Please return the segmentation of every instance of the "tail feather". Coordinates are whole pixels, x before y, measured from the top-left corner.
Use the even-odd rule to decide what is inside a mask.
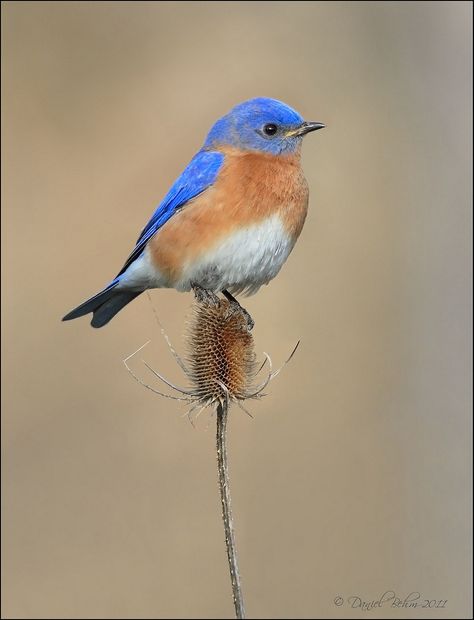
[[[138,296],[141,292],[131,292],[121,291],[115,293],[110,299],[101,305],[94,311],[91,323],[92,327],[99,328],[106,324],[126,305]]]
[[[98,328],[103,326],[107,323],[126,305],[141,293],[139,292],[119,291],[115,288],[119,282],[113,282],[107,288],[83,303],[63,317],[63,321],[72,320],[93,312],[93,317],[91,323],[92,326]]]

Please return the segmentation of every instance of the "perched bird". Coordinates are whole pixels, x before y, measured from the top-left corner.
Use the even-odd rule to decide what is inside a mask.
[[[117,276],[100,292],[67,314],[62,320],[70,320],[93,312],[92,327],[102,327],[127,304],[144,291],[151,288],[173,288],[181,292],[197,288],[216,293],[222,292],[232,301],[237,293],[252,294],[275,277],[293,248],[303,226],[307,211],[309,190],[300,165],[302,139],[307,133],[325,127],[321,122],[305,122],[296,111],[279,101],[267,98],[255,98],[238,105],[213,125],[202,147],[172,186],[139,236],[135,247]]]

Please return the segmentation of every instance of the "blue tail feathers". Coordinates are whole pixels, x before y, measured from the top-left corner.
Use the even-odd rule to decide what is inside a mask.
[[[91,325],[96,328],[100,328],[106,324],[126,305],[138,296],[141,292],[136,292],[115,290],[119,280],[116,280],[102,291],[83,303],[63,317],[62,321],[66,321],[78,318],[92,312],[93,316],[91,321]]]

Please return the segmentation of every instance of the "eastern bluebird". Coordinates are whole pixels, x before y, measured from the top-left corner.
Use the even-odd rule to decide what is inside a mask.
[[[303,226],[307,212],[309,189],[300,164],[301,143],[304,134],[325,127],[321,122],[306,122],[296,111],[279,101],[267,98],[256,98],[237,105],[211,128],[203,146],[172,186],[139,236],[135,247],[117,276],[100,292],[67,314],[62,320],[70,320],[93,312],[91,326],[103,327],[129,302],[149,288],[174,288],[180,292],[199,287],[214,293],[222,292],[231,300],[234,293],[252,294],[275,277],[293,248]]]

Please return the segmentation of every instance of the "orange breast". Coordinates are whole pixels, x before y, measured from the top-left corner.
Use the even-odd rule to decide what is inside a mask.
[[[168,220],[149,242],[148,246],[154,263],[170,282],[178,280],[183,267],[209,250],[237,229],[255,224],[275,214],[279,215],[289,235],[295,242],[301,231],[307,213],[308,199],[308,187],[300,166],[299,156],[286,157],[224,149],[225,160],[216,183],[185,206]]]

